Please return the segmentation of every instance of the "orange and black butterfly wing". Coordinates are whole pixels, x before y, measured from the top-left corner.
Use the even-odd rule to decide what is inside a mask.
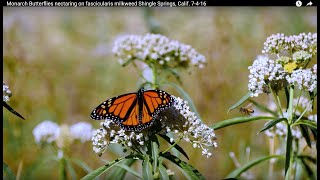
[[[137,102],[130,114],[126,120],[120,123],[117,124],[121,127],[121,128],[126,130],[127,131],[140,131],[142,130],[140,126],[139,117],[139,106]]]
[[[107,118],[113,121],[118,124],[124,122],[125,122],[136,113],[135,109],[137,105],[137,94],[135,93],[130,93],[126,94],[114,97],[107,100],[102,103],[92,111],[91,116],[92,119],[99,120],[105,119]]]
[[[159,112],[167,108],[171,107],[173,103],[173,99],[172,96],[164,91],[160,90],[148,90],[143,93],[143,105],[141,126],[146,127],[151,126],[154,120],[154,119]]]

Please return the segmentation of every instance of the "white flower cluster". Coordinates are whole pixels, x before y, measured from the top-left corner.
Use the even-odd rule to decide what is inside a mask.
[[[205,147],[217,147],[217,143],[215,142],[216,138],[214,130],[205,124],[197,117],[195,113],[191,111],[189,105],[188,107],[188,102],[178,97],[173,96],[174,100],[173,108],[175,109],[170,112],[175,114],[177,110],[179,115],[173,115],[173,118],[169,116],[165,117],[168,119],[165,124],[167,125],[166,128],[167,132],[171,132],[176,135],[177,135],[176,139],[182,136],[185,141],[192,143],[194,148],[202,148],[202,154],[208,158],[213,154]],[[183,116],[181,117],[178,116]]]
[[[292,84],[296,86],[301,90],[306,90],[312,92],[317,88],[317,73],[313,73],[317,71],[316,66],[315,64],[313,68],[314,69],[298,69],[289,74],[286,75],[286,79],[290,85],[291,84]]]
[[[55,123],[51,121],[47,120],[45,120],[39,124],[33,129],[33,133],[36,143],[40,143],[42,141],[49,143],[53,142],[55,140],[59,137],[60,133],[60,129],[58,125],[58,124]]]
[[[46,143],[50,143],[56,141],[58,142],[59,137],[64,135],[67,134],[71,136],[67,138],[71,138],[74,140],[78,139],[82,142],[88,141],[92,138],[93,130],[91,124],[84,122],[75,123],[75,124],[69,127],[70,126],[62,125],[61,127],[57,124],[56,123],[49,120],[45,120],[39,124],[33,129],[33,133],[35,140],[38,144],[42,142]],[[62,133],[63,130],[63,132],[68,131],[68,133]],[[59,142],[63,142],[63,140],[59,140]]]
[[[133,60],[138,60],[143,61],[147,63],[155,63],[160,66],[174,68],[181,67],[185,68],[190,66],[188,65],[193,65],[200,68],[204,67],[206,60],[204,56],[200,54],[194,49],[189,45],[187,45],[175,40],[171,40],[163,35],[157,34],[147,34],[143,36],[137,35],[126,35],[118,37],[115,41],[114,46],[112,51],[119,59],[120,64]]]
[[[9,102],[9,97],[12,95],[10,90],[8,86],[3,82],[3,101],[7,102],[8,100]]]
[[[281,137],[286,137],[287,135],[287,125],[286,127],[285,123],[279,122],[281,123],[278,123],[273,127],[265,131],[265,133],[268,137],[273,138],[276,136]],[[300,130],[295,127],[297,126],[294,126],[291,130],[292,137],[298,139],[302,138],[302,135]]]
[[[133,144],[137,147],[142,147],[148,139],[148,137],[153,130],[158,128],[154,126],[160,125],[161,129],[159,132],[155,131],[155,133],[163,132],[168,133],[172,133],[178,137],[169,139],[172,142],[182,137],[186,141],[192,143],[194,148],[202,148],[202,154],[209,158],[212,154],[205,146],[212,146],[217,147],[216,138],[215,134],[213,129],[202,123],[200,119],[194,113],[190,111],[190,108],[185,101],[180,98],[173,96],[174,102],[172,107],[164,110],[157,115],[153,120],[157,122],[147,130],[139,132],[131,131],[133,132],[126,131],[122,129],[110,120],[108,119],[101,123],[101,128],[95,131],[92,140],[94,153],[95,152],[99,154],[105,150],[109,144],[116,143],[132,149]]]
[[[282,64],[277,64],[275,61],[270,59],[266,56],[261,55],[257,57],[257,59],[253,62],[252,66],[249,66],[248,68],[250,72],[249,76],[249,80],[248,89],[252,92],[252,96],[258,96],[258,94],[263,93],[264,86],[268,86],[267,82],[276,81],[284,79],[285,75],[285,73],[281,65]]]
[[[314,55],[315,54],[317,53],[317,33],[313,34],[309,32],[308,34],[304,33],[300,33],[299,35],[284,36],[284,34],[279,34],[281,33],[270,35],[264,43],[264,48],[262,51],[263,54],[274,53],[279,54],[283,53],[287,51],[294,52],[299,50],[303,50],[308,52]]]
[[[124,146],[125,147],[132,147],[133,143],[139,146],[143,146],[145,141],[145,138],[141,132],[137,132],[131,131],[131,132],[121,129],[109,119],[106,119],[105,121],[101,123],[102,128],[100,128],[94,132],[94,133],[91,139],[92,141],[93,147],[93,151],[99,154],[100,153],[106,149],[109,144],[120,144]]]

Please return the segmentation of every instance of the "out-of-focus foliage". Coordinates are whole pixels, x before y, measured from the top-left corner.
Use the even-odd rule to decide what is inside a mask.
[[[3,71],[4,81],[9,85],[13,95],[10,99],[10,104],[23,114],[27,121],[22,121],[7,111],[3,109],[3,153],[4,161],[16,175],[20,166],[21,179],[58,179],[58,163],[44,160],[51,151],[36,144],[32,134],[33,128],[43,120],[49,119],[60,124],[73,124],[79,121],[91,122],[94,127],[99,127],[99,122],[90,119],[89,115],[94,107],[103,100],[120,94],[137,91],[138,72],[131,66],[121,67],[111,52],[113,41],[118,35],[129,34],[144,34],[150,32],[143,8],[3,8]],[[248,67],[257,55],[261,53],[263,43],[269,35],[280,32],[286,35],[317,31],[317,8],[275,7],[203,7],[201,8],[154,8],[152,14],[162,34],[168,37],[190,45],[200,53],[206,56],[207,66],[182,75],[183,87],[191,97],[203,120],[209,125],[239,115],[238,111],[227,112],[229,107],[247,92],[248,74]],[[236,168],[228,154],[233,150],[243,162],[246,146],[251,148],[251,158],[260,157],[268,153],[267,138],[261,134],[257,135],[257,130],[262,128],[264,121],[234,126],[215,131],[219,146],[210,159],[203,157],[199,151],[194,151],[191,145],[182,143],[182,147],[186,148],[190,159],[188,162],[198,169],[208,179],[220,179]],[[90,143],[76,145],[71,149],[73,157],[83,160],[94,170],[104,164],[93,151]],[[254,176],[258,179],[266,177],[268,164],[264,164],[252,169]],[[119,153],[115,147],[101,157],[109,161],[116,159]],[[75,165],[78,179],[88,173]],[[165,91],[175,95],[180,95],[169,88]],[[173,165],[172,170],[179,175],[183,176]],[[268,100],[269,96],[263,96],[260,100]],[[135,166],[140,173],[140,166]],[[284,175],[279,172],[276,177]]]

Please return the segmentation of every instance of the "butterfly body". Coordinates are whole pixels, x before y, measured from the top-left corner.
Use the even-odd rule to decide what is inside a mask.
[[[117,96],[109,99],[105,101],[92,111],[91,116],[92,119],[99,120],[109,119],[117,124],[123,129],[130,131],[140,131],[152,125],[158,113],[162,110],[172,106],[173,99],[171,95],[161,90],[148,90],[140,89],[135,93],[130,93]]]

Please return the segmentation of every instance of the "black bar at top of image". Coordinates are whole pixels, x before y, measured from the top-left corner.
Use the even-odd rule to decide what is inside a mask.
[[[184,1],[163,1],[157,0],[149,1],[143,0],[146,2],[154,2],[155,4],[158,2],[175,2],[176,6],[174,6],[179,8],[178,3],[188,2],[189,6],[182,6],[185,7],[196,7],[217,6],[288,6],[297,7],[296,4],[297,1],[301,1],[301,7],[310,7],[306,5],[311,3],[313,7],[318,5],[316,0],[205,0],[207,1],[196,0],[190,1],[192,0]],[[11,6],[7,6],[8,2],[25,2],[29,3],[30,1],[33,2],[49,2],[54,4],[54,2],[63,2],[61,1],[39,0],[27,0],[23,1],[5,0],[6,1],[2,1],[3,6],[5,6],[9,7]],[[68,0],[68,2],[73,2],[77,3],[82,2],[87,2],[85,1],[72,1]],[[92,0],[88,0],[86,1],[95,2],[101,2],[103,1]],[[112,1],[104,0],[104,2],[120,2],[118,1]],[[122,0],[125,2],[137,2],[135,1],[128,1]]]

